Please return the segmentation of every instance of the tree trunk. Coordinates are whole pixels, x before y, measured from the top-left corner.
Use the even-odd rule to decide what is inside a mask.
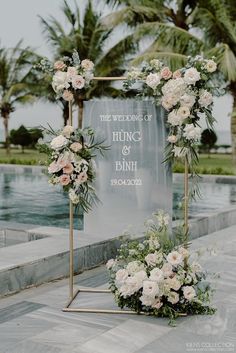
[[[234,88],[235,89],[231,89],[231,92],[233,96],[233,106],[231,118],[231,130],[232,148],[232,153],[233,163],[235,167],[236,165],[236,84]]]
[[[3,116],[2,114],[3,120],[4,129],[5,135],[5,146],[7,155],[11,154],[10,153],[10,149],[9,136],[8,125],[9,117],[9,113],[7,113],[5,112]]]
[[[82,128],[83,116],[83,109],[84,103],[83,105],[84,100],[79,98],[78,101],[79,110],[78,113],[78,127],[81,128]]]

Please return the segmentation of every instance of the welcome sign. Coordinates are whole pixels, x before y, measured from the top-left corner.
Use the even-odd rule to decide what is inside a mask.
[[[97,134],[101,139],[105,139],[110,148],[105,158],[97,158],[97,183],[96,188],[101,204],[85,217],[85,232],[102,233],[106,236],[117,235],[128,229],[136,231],[141,230],[144,222],[156,209],[163,209],[171,214],[172,204],[171,171],[169,167],[162,163],[166,141],[166,130],[164,122],[164,114],[162,109],[157,107],[150,101],[138,101],[134,99],[122,100],[107,100],[93,100],[85,103],[84,120],[84,127],[89,126],[95,129]]]

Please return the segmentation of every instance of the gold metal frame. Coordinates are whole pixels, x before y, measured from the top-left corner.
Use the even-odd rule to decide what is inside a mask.
[[[103,294],[111,293],[111,290],[107,289],[85,288],[81,288],[74,290],[74,233],[73,235],[74,207],[72,201],[70,201],[69,210],[70,227],[69,228],[69,249],[70,253],[69,268],[69,300],[65,307],[61,310],[64,312],[97,313],[116,314],[137,314],[135,311],[129,310],[101,309],[95,308],[72,308],[70,307],[77,295],[82,292],[87,293],[105,293]],[[188,221],[188,205],[189,201],[188,180],[188,161],[186,156],[185,161],[184,186],[184,223],[185,235],[186,241],[185,246],[187,249],[188,243],[188,228],[189,230]],[[101,81],[104,80],[125,80],[127,77],[95,77],[92,79]],[[71,126],[73,122],[72,115],[72,101],[69,101],[69,123]],[[186,316],[186,313],[180,313],[179,316]],[[143,311],[138,314],[145,314]]]

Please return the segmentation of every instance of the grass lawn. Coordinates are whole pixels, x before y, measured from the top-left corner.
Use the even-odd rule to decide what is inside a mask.
[[[0,149],[0,164],[11,164],[32,165],[42,165],[46,159],[45,155],[41,153],[40,153],[36,150],[31,150],[27,149],[26,148],[24,153],[22,153],[21,149],[11,149],[9,157],[6,153],[5,149],[1,148]]]
[[[210,157],[206,154],[200,154],[199,161],[199,165],[197,169],[199,174],[212,174],[231,175],[235,175],[236,173],[236,169],[233,165],[232,160],[232,158],[230,154],[210,154]],[[176,163],[173,168],[174,173],[175,172],[182,172],[184,171],[184,167],[181,163]]]
[[[231,155],[227,154],[212,154],[209,156],[205,154],[200,154],[200,161],[198,169],[199,174],[211,174],[232,175],[236,175],[236,168],[232,164],[232,160]],[[10,156],[7,156],[5,150],[2,148],[0,148],[0,164],[14,164],[37,165],[43,165],[46,159],[45,155],[40,153],[36,150],[30,150],[26,149],[24,154],[20,149],[11,149]],[[176,163],[173,167],[173,172],[184,172],[184,166],[180,163]]]

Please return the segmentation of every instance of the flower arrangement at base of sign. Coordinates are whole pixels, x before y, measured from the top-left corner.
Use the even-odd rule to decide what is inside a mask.
[[[151,219],[146,222],[146,239],[142,242],[134,241],[129,241],[121,245],[116,258],[108,261],[106,265],[110,274],[110,289],[114,294],[117,304],[122,308],[126,307],[138,313],[142,313],[161,317],[168,317],[170,320],[170,324],[174,324],[176,318],[182,314],[213,314],[216,310],[209,306],[212,297],[213,291],[210,284],[207,280],[207,274],[203,271],[201,266],[196,260],[196,253],[192,253],[181,244],[183,244],[180,238],[175,240],[168,237],[168,231],[169,215],[160,210]]]
[[[94,187],[92,185],[96,175],[94,158],[97,152],[102,153],[109,148],[104,145],[104,141],[96,141],[94,132],[92,128],[76,129],[72,126],[68,125],[58,132],[55,132],[52,128],[43,130],[54,137],[50,142],[39,145],[40,151],[48,154],[48,167],[49,183],[55,185],[61,185],[64,191],[68,192],[70,199],[74,205],[78,205],[86,212],[90,210],[93,203],[96,203],[97,199]]]

